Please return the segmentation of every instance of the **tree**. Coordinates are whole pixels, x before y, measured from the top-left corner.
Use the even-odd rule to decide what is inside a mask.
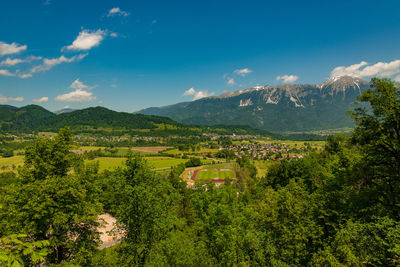
[[[356,121],[356,127],[352,139],[354,143],[358,145],[364,154],[363,161],[363,166],[359,167],[360,172],[357,181],[361,194],[368,194],[369,201],[367,205],[375,208],[371,213],[376,213],[384,215],[388,212],[395,218],[400,219],[400,110],[400,93],[398,89],[392,81],[388,79],[379,79],[375,78],[371,80],[371,89],[365,91],[359,97],[359,101],[368,103],[367,104],[354,110],[353,115]]]
[[[45,261],[45,257],[48,253],[48,250],[44,247],[49,245],[49,241],[39,241],[29,242],[27,235],[23,234],[15,234],[1,238],[0,239],[0,264],[14,267],[23,266],[42,263]]]
[[[202,164],[201,160],[199,159],[201,158],[196,157],[192,157],[189,159],[190,160],[186,162],[185,165],[187,168],[192,167],[201,166]]]
[[[179,197],[175,192],[174,188],[168,182],[168,180],[159,179],[154,172],[150,170],[145,160],[138,155],[132,156],[131,154],[126,163],[126,167],[118,172],[119,182],[114,189],[119,192],[116,199],[118,203],[116,207],[116,214],[126,231],[126,237],[121,245],[120,254],[127,265],[144,265],[154,244],[166,238],[168,234],[172,229],[176,228],[179,223],[176,212],[170,210],[172,206],[177,205]]]
[[[20,174],[20,182],[7,188],[7,195],[4,200],[4,205],[0,207],[0,215],[4,216],[6,224],[4,224],[5,231],[11,234],[28,233],[33,240],[47,240],[49,244],[49,253],[46,260],[50,263],[59,263],[65,260],[79,259],[84,260],[93,251],[97,248],[97,242],[98,235],[96,231],[97,221],[97,215],[101,212],[101,207],[98,201],[98,190],[94,182],[96,174],[85,168],[72,168],[76,163],[76,159],[70,151],[72,143],[72,136],[68,127],[60,130],[59,134],[53,139],[39,137],[34,143],[26,148],[25,155],[25,164]]]

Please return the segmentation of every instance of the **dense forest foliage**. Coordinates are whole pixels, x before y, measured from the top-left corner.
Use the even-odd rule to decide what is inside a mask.
[[[356,127],[352,136],[330,136],[323,152],[312,154],[302,159],[279,162],[272,166],[264,178],[256,178],[256,170],[249,160],[238,159],[237,181],[228,181],[218,188],[211,184],[196,184],[190,188],[179,176],[186,166],[176,167],[166,178],[161,178],[147,166],[147,162],[135,154],[130,157],[123,168],[99,173],[97,165],[84,165],[81,157],[69,152],[72,144],[72,135],[68,129],[62,129],[55,139],[40,138],[26,148],[25,164],[17,176],[2,174],[10,182],[1,184],[0,207],[0,260],[3,264],[32,265],[42,262],[63,266],[185,266],[248,266],[252,265],[267,266],[399,266],[400,259],[400,93],[392,82],[386,79],[372,79],[372,89],[364,92],[358,99],[371,105],[353,110]],[[99,251],[96,215],[106,211],[114,215],[126,233],[121,244]]]

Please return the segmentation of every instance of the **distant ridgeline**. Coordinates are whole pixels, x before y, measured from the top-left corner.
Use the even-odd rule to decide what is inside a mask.
[[[270,135],[266,131],[255,129],[248,126],[198,126],[179,123],[166,117],[146,115],[112,111],[103,107],[94,107],[56,114],[47,110],[40,106],[36,105],[30,105],[19,108],[7,105],[0,105],[0,131],[5,132],[17,132],[24,133],[42,131],[58,132],[61,127],[70,126],[74,133],[100,133],[104,135],[132,134],[139,135],[163,136],[178,135],[197,135],[205,133],[251,135]]]
[[[286,84],[274,86],[259,86],[244,90],[226,93],[219,96],[203,98],[195,101],[181,103],[163,107],[145,109],[137,112],[143,114],[165,116],[182,123],[206,125],[226,124],[237,125],[248,125],[255,128],[278,132],[294,131],[299,132],[354,127],[354,121],[346,112],[354,108],[354,102],[361,92],[369,88],[369,83],[361,79],[347,76],[333,78],[321,84],[300,84],[292,85]]]

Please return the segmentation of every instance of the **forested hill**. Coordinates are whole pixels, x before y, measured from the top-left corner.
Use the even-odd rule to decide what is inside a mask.
[[[207,133],[230,134],[234,133],[239,134],[267,135],[267,132],[259,130],[246,126],[197,126],[179,123],[167,117],[156,116],[113,111],[103,107],[91,107],[66,113],[56,114],[37,105],[30,105],[19,108],[7,105],[0,105],[0,129],[4,132],[21,132],[44,131],[58,131],[61,127],[69,126],[76,133],[82,132],[123,133],[143,134],[159,136],[172,135],[186,135]]]
[[[45,127],[48,123],[56,118],[56,115],[40,106],[36,105],[30,105],[19,108],[7,105],[0,105],[0,129],[3,131],[27,131],[38,130]]]

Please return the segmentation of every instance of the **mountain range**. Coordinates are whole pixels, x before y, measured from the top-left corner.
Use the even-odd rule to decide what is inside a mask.
[[[320,84],[285,84],[273,86],[258,86],[244,90],[225,93],[218,96],[203,98],[195,101],[185,102],[167,106],[147,108],[138,112],[149,115],[165,116],[182,123],[205,125],[225,124],[244,125],[249,125],[255,128],[278,132],[289,131],[304,131],[334,129],[354,126],[354,120],[347,115],[347,111],[353,109],[357,96],[363,91],[369,88],[369,82],[358,78],[346,76],[332,78]]]

